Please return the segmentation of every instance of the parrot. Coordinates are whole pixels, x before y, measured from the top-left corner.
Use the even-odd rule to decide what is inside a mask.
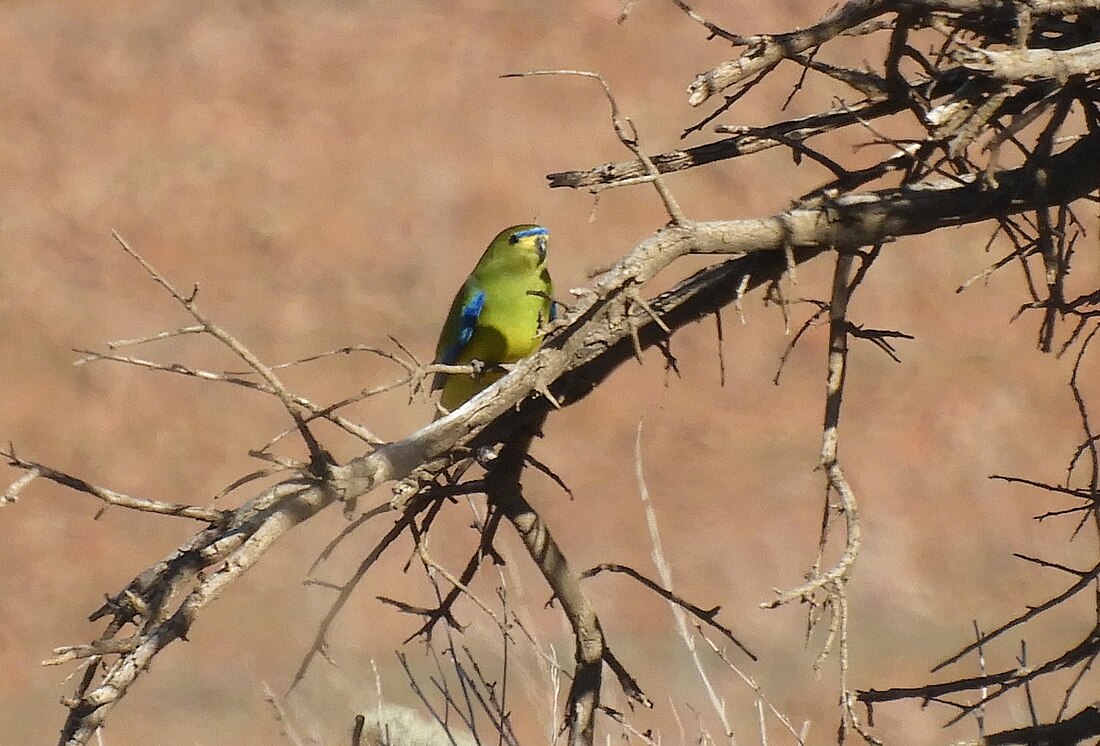
[[[484,368],[473,375],[436,373],[431,390],[442,389],[440,404],[448,412],[453,411],[477,393],[502,377],[505,371],[493,367],[503,363],[514,363],[535,351],[541,343],[541,325],[554,319],[553,285],[546,265],[549,231],[540,225],[524,224],[505,229],[493,239],[454,298],[436,346],[435,362],[443,364],[469,364],[476,361]]]

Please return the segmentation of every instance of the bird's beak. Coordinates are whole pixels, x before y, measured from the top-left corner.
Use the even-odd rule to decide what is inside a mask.
[[[539,265],[545,262],[547,254],[547,236],[540,236],[536,238],[536,249],[539,260]]]

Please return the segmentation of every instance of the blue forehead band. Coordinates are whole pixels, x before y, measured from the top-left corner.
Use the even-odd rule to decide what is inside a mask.
[[[533,236],[544,235],[548,235],[549,231],[545,228],[540,226],[536,226],[513,234],[513,238],[518,240],[519,239]]]

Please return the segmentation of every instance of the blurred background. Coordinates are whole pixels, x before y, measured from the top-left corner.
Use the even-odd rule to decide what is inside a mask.
[[[732,55],[667,1],[638,1],[623,24],[613,0],[408,2],[14,2],[0,8],[0,335],[0,436],[22,455],[135,496],[201,504],[258,463],[246,455],[289,424],[276,401],[234,387],[107,363],[73,366],[80,350],[187,325],[190,320],[111,240],[114,228],[181,290],[198,284],[200,306],[270,364],[349,345],[392,346],[391,335],[427,361],[453,293],[492,236],[506,225],[537,220],[552,230],[551,267],[562,298],[666,222],[654,190],[642,186],[591,195],[547,188],[545,174],[625,159],[597,84],[573,77],[500,79],[505,72],[566,68],[602,71],[651,153],[683,147],[679,134],[709,112],[688,108],[684,89],[694,76]],[[1011,320],[1026,298],[1020,270],[1013,266],[958,295],[955,289],[1009,249],[983,251],[991,225],[908,239],[889,245],[851,305],[854,322],[908,332],[897,364],[868,344],[855,344],[842,425],[841,457],[861,503],[865,544],[850,589],[851,686],[880,689],[980,673],[974,657],[933,677],[928,668],[973,638],[972,622],[987,630],[1072,582],[1012,558],[1017,551],[1080,568],[1095,562],[1095,535],[1073,536],[1074,517],[1036,522],[1032,516],[1071,504],[987,478],[997,472],[1057,483],[1082,435],[1067,383],[1073,361],[1036,352],[1037,315]],[[807,332],[776,387],[771,381],[789,340],[781,310],[754,297],[724,315],[726,386],[721,386],[714,323],[700,324],[675,335],[680,374],[668,373],[656,351],[626,365],[584,402],[551,418],[534,453],[569,483],[574,498],[533,472],[526,489],[578,569],[615,560],[655,577],[632,459],[640,421],[645,469],[676,591],[703,607],[723,606],[721,618],[761,659],[728,654],[813,744],[836,740],[836,657],[813,669],[824,629],[807,636],[805,608],[760,609],[776,589],[796,586],[815,557],[824,486],[817,466],[825,375],[824,328]],[[7,743],[51,743],[63,721],[73,666],[41,667],[55,646],[90,641],[102,631],[86,615],[198,528],[185,520],[107,509],[85,496],[37,481],[0,514],[0,716]],[[333,508],[293,532],[200,618],[186,642],[168,648],[109,718],[108,744],[275,744],[285,742],[262,687],[284,693],[334,594],[304,583],[309,564],[347,521]],[[293,726],[322,743],[345,743],[355,713],[386,701],[417,706],[395,648],[423,675],[428,663],[422,642],[401,643],[420,623],[375,600],[380,594],[425,606],[433,597],[403,542],[369,575],[336,624],[329,649],[339,668],[319,661],[284,703]],[[615,653],[657,705],[630,722],[672,744],[721,731],[665,605],[620,575],[587,580]],[[668,178],[687,215],[699,219],[756,217],[781,209],[829,175],[776,149]],[[400,377],[392,363],[363,355],[329,359],[285,373],[292,390],[324,403]],[[780,112],[798,70],[782,70],[715,122],[758,125],[822,110],[846,91],[815,78]],[[530,629],[571,670],[571,638],[513,537],[507,534],[509,607],[525,609]],[[509,706],[523,743],[548,741],[559,717],[542,663],[527,651],[511,660]],[[698,3],[698,10],[735,33],[777,32],[814,22],[832,2]],[[1074,644],[1092,627],[1088,606],[1078,606],[986,650],[988,671],[1014,666],[1024,636],[1032,661]],[[890,743],[943,743],[976,736],[972,721],[941,731],[952,711],[909,704],[876,708],[876,731]],[[431,419],[430,403],[399,388],[345,412],[386,439],[402,437]],[[715,656],[703,655],[741,743],[760,742],[754,693]],[[224,371],[242,367],[211,341],[192,336],[140,348],[138,356]],[[435,556],[457,572],[476,543],[468,507],[457,504],[432,531]],[[386,516],[358,531],[316,574],[342,583],[390,523]],[[467,603],[462,641],[499,674],[499,631]],[[794,298],[826,298],[831,267],[826,257],[799,269]],[[1024,697],[1012,694],[988,712],[990,730],[1029,723]],[[1096,257],[1081,256],[1070,288],[1084,293],[1100,283]],[[875,60],[877,39],[852,40],[839,61]],[[1034,690],[1039,714],[1051,718],[1062,700],[1057,685]],[[1081,380],[1095,408],[1100,400],[1095,349]],[[829,152],[852,164],[881,154],[850,151],[856,132]],[[487,567],[477,587],[491,601],[501,575]],[[327,432],[334,453],[349,459],[360,447]],[[1070,711],[1097,698],[1094,683],[1075,692]],[[769,716],[769,744],[794,739]],[[627,707],[610,676],[604,688],[611,707]],[[700,267],[685,260],[659,287]],[[232,507],[253,494],[246,488],[221,500]],[[807,319],[811,306],[795,305],[792,325]],[[1082,218],[1096,237],[1096,208]],[[389,500],[380,488],[363,505]],[[707,129],[686,144],[714,139]]]

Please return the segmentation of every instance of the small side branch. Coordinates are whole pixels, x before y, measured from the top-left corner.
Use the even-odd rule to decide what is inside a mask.
[[[183,295],[142,256],[129,245],[117,231],[111,230],[116,241],[129,256],[139,263],[155,282],[162,287],[196,320],[206,333],[212,336],[231,350],[264,380],[275,393],[299,430],[310,452],[312,464],[320,470],[331,464],[332,459],[319,445],[295,405],[294,398],[271,369],[235,337],[200,310],[196,301],[198,290],[197,285],[187,297]]]
[[[843,555],[832,569],[820,574],[815,570],[805,584],[779,594],[776,599],[763,605],[768,609],[800,599],[806,599],[818,590],[832,584],[845,582],[861,547],[861,535],[854,491],[850,486],[838,459],[839,425],[847,369],[848,335],[851,327],[847,319],[847,308],[854,271],[855,254],[843,251],[837,255],[829,314],[830,330],[825,418],[821,454],[821,465],[827,476],[826,503],[830,493],[836,492],[840,499],[840,510],[846,521],[846,543]],[[821,544],[822,549],[827,538],[829,509],[827,503],[822,529]]]
[[[619,573],[629,576],[667,601],[680,607],[705,624],[713,628],[735,645],[752,660],[758,660],[757,656],[736,638],[730,629],[718,622],[716,618],[721,610],[720,606],[704,609],[686,600],[652,580],[646,577],[636,570],[628,566],[616,563],[603,563],[585,571],[579,576],[583,579],[594,577],[604,572]]]
[[[14,495],[28,483],[30,479],[40,477],[77,491],[91,495],[109,505],[145,512],[188,518],[216,525],[225,524],[231,512],[204,507],[171,503],[131,496],[95,485],[83,479],[35,462],[23,459],[15,455],[12,449],[0,450],[0,455],[8,459],[9,465],[25,470],[26,474],[10,486],[5,494]]]
[[[643,151],[637,129],[630,119],[622,115],[609,85],[599,73],[579,70],[554,70],[550,71],[535,71],[506,75],[502,77],[520,77],[544,75],[569,75],[590,78],[599,81],[610,106],[613,128],[621,143],[631,151],[643,165],[645,180],[652,181],[673,224],[677,225],[684,224],[686,220],[678,203],[670,189],[661,176],[661,172],[648,155]]]
[[[798,142],[848,126],[894,114],[903,109],[905,104],[894,100],[868,100],[829,111],[759,128],[720,127],[718,131],[727,132],[733,136],[695,147],[656,154],[648,157],[660,174],[673,173],[732,158],[753,154],[791,142]],[[641,159],[603,164],[589,169],[548,174],[547,178],[551,187],[589,188],[598,187],[602,189],[637,182],[648,174],[647,166]]]

